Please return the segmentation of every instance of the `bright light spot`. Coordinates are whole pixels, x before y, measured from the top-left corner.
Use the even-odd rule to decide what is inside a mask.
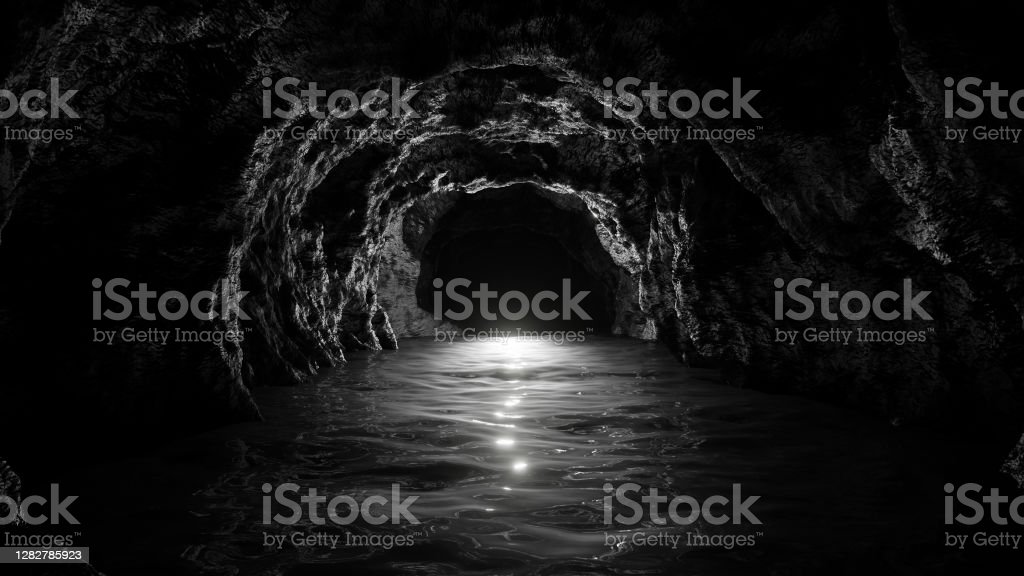
[[[519,419],[523,417],[522,415],[508,414],[501,412],[496,412],[494,413],[495,417],[500,418]]]
[[[515,406],[516,405],[520,403],[520,398],[516,397],[511,397],[503,404],[507,407]]]
[[[527,463],[524,461],[519,460],[521,461],[516,461],[513,465],[513,470],[517,472],[521,472],[525,470],[527,467]]]
[[[508,352],[513,354],[520,355],[530,347],[531,342],[527,339],[513,338],[507,338],[507,339],[500,341],[503,349]]]
[[[531,355],[535,356],[539,351],[552,351],[554,345],[548,342],[542,341],[532,340],[528,338],[512,338],[503,339],[490,339],[480,344],[491,350],[498,351],[507,356],[518,359],[526,355]]]
[[[470,422],[489,426],[494,426],[508,428],[514,428],[517,427],[513,424],[505,424],[495,423],[483,421],[476,419],[471,419]]]
[[[497,445],[502,446],[511,446],[515,444],[515,440],[511,438],[499,438],[496,442]]]

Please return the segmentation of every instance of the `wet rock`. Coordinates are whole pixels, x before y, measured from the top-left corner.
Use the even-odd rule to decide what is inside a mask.
[[[92,325],[75,325],[48,388],[100,407],[103,417],[159,422],[185,411],[207,424],[260,416],[249,392],[253,386],[292,384],[345,360],[345,350],[393,348],[440,326],[416,296],[431,242],[469,196],[539,198],[588,227],[587,233],[562,236],[612,288],[615,333],[663,341],[689,364],[720,367],[727,382],[849,403],[884,417],[962,423],[1007,441],[1021,432],[1024,291],[1021,255],[1020,153],[990,142],[958,146],[942,139],[941,79],[948,74],[999,73],[944,47],[949,24],[906,1],[864,8],[853,2],[828,2],[812,9],[683,2],[674,7],[589,4],[573,15],[517,5],[503,15],[481,7],[458,12],[372,2],[354,13],[331,3],[252,2],[228,9],[212,2],[136,11],[113,1],[23,16],[40,30],[27,49],[1,63],[6,87],[26,90],[53,76],[79,89],[80,136],[68,142],[4,142],[0,154],[0,258],[22,278],[3,287],[2,344],[23,358],[46,358],[46,335],[68,317],[45,303],[81,298],[93,277],[122,276],[192,293],[225,281],[249,292],[242,307],[252,320],[222,319],[220,328],[248,330],[243,343],[197,346],[181,351],[125,346],[98,351],[85,337]],[[930,331],[927,343],[911,346],[782,345],[774,341],[773,281],[800,277],[869,293],[894,287],[906,278],[925,291],[934,321],[911,326]],[[697,90],[726,85],[733,75],[759,90],[755,140],[653,141],[608,138],[611,131],[638,128],[746,128],[742,121],[604,118],[601,79],[628,75]],[[415,87],[417,118],[316,118],[307,111],[290,120],[262,119],[262,78],[287,76],[357,92],[390,86],[392,75]],[[355,134],[334,140],[273,136],[267,127],[289,134]],[[367,136],[365,131],[408,130],[411,140]],[[857,325],[882,330],[880,320]]]

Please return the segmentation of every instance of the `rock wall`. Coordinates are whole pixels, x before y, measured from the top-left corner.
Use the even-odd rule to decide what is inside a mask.
[[[74,128],[72,141],[4,141],[0,156],[0,260],[16,274],[1,288],[0,339],[12,356],[44,370],[41,387],[91,407],[87,414],[154,428],[184,410],[198,426],[260,416],[248,389],[301,382],[355,348],[395,348],[403,336],[428,333],[435,321],[414,302],[421,258],[441,219],[468,194],[525,193],[545,198],[594,229],[586,249],[614,281],[617,333],[663,341],[688,363],[720,367],[726,382],[847,403],[888,418],[957,425],[992,437],[993,450],[1006,454],[1020,433],[1023,284],[1019,149],[992,142],[958,144],[944,140],[942,78],[1012,74],[984,56],[1007,50],[1003,36],[915,2],[834,2],[752,7],[745,3],[684,1],[676,5],[588,2],[563,10],[539,3],[481,6],[373,1],[354,8],[327,2],[248,2],[229,9],[211,1],[145,8],[102,1],[23,7],[7,22],[27,49],[6,54],[0,65],[4,86],[18,91],[44,85],[53,77],[79,92],[74,101],[81,119],[57,119],[46,126]],[[219,328],[248,330],[244,343],[184,347],[94,345],[87,311],[91,280],[115,275],[189,293],[225,283],[248,292],[242,307],[251,320],[219,319]],[[774,343],[773,279],[804,277],[870,293],[899,286],[905,277],[926,291],[933,321],[909,325],[929,332],[927,342],[907,346]],[[758,121],[605,118],[602,79],[625,76],[699,90],[728,85],[733,76],[757,90]],[[288,120],[262,118],[262,78],[287,76],[354,91],[388,90],[394,77],[416,89],[416,118],[317,118],[308,111]],[[609,132],[639,128],[755,129],[753,141],[611,140]],[[404,130],[416,137],[392,141],[372,136],[314,140],[288,138],[294,130]],[[4,126],[31,127],[29,119],[10,119]]]

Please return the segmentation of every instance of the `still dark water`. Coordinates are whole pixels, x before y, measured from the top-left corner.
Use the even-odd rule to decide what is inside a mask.
[[[862,574],[897,567],[896,573],[918,573],[941,562],[941,479],[922,467],[920,451],[894,428],[815,401],[733,388],[716,382],[714,372],[685,368],[659,345],[626,339],[594,338],[583,344],[515,343],[436,344],[429,340],[404,340],[399,351],[354,354],[348,363],[307,386],[258,390],[257,398],[268,421],[228,427],[205,435],[167,457],[181,461],[168,476],[166,461],[128,464],[123,477],[164,484],[165,498],[137,514],[168,517],[168,522],[125,537],[135,550],[152,550],[153,572],[235,575],[434,574]],[[263,524],[262,487],[290,482],[330,497],[388,495],[393,484],[400,484],[402,496],[419,496],[409,509],[421,523],[313,526],[307,513],[296,525]],[[689,495],[700,501],[717,494],[732,497],[733,484],[741,484],[743,497],[760,496],[751,508],[762,523],[658,525],[646,517],[636,525],[606,524],[603,486],[630,482],[669,496]],[[338,537],[336,546],[265,545],[268,535]],[[694,535],[718,536],[718,546],[686,545]],[[724,536],[744,536],[754,545],[726,547]],[[176,487],[199,479],[198,489],[174,497]],[[374,537],[373,546],[345,545],[355,536]],[[401,536],[412,545],[387,547]],[[163,555],[175,559],[173,565],[156,562]]]

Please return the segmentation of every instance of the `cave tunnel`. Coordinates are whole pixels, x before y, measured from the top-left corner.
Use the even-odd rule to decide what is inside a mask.
[[[495,328],[506,330],[581,330],[599,333],[610,333],[614,317],[616,274],[615,265],[601,247],[585,214],[560,208],[525,186],[467,194],[441,219],[434,234],[424,250],[417,290],[417,304],[424,310],[435,313],[435,297],[443,305],[436,314],[441,316],[448,311],[472,312],[470,317],[455,323],[484,329]],[[486,319],[479,301],[473,300],[471,311],[453,301],[443,289],[455,279],[464,279],[470,283],[457,292],[464,297],[486,284],[488,291],[494,291]],[[510,298],[504,314],[499,309],[499,297],[510,292],[520,292],[526,299]],[[538,301],[539,310],[532,310],[534,299],[543,292],[548,296]],[[521,308],[529,300],[527,310]]]
[[[0,496],[38,494],[53,481],[75,496],[98,574],[148,574],[157,561],[171,574],[441,573],[610,574],[997,573],[1000,556],[941,545],[947,486],[973,481],[1024,499],[1024,243],[1020,115],[1008,114],[1024,87],[1015,59],[1020,17],[978,9],[951,11],[909,0],[867,3],[844,0],[755,5],[735,1],[579,2],[194,2],[136,10],[123,1],[47,2],[13,5],[0,34],[0,259],[0,348],[4,353]],[[292,482],[333,495],[382,496],[395,486],[420,498],[410,510],[424,522],[391,526],[360,522],[348,536],[415,539],[415,546],[298,549],[264,544],[295,526],[266,520],[261,503]],[[671,495],[713,503],[741,492],[764,523],[619,522],[610,514],[634,494]],[[458,331],[583,332],[586,341],[455,340]],[[680,549],[616,539],[656,525],[663,538],[686,538]],[[945,112],[988,85],[991,98],[973,119]],[[203,306],[181,317],[160,312],[162,297]],[[900,306],[843,311],[840,296]],[[488,318],[473,290],[491,290]]]

